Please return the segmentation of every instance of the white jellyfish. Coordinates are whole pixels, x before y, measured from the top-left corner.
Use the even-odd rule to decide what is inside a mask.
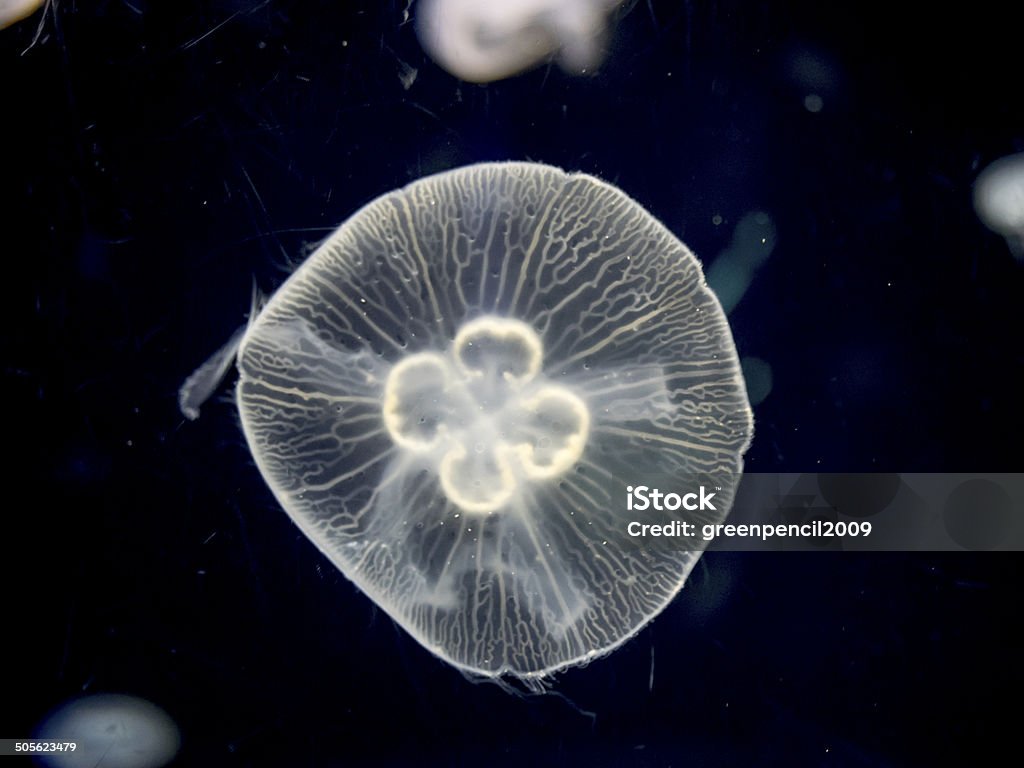
[[[350,218],[279,289],[245,331],[238,348],[237,402],[249,448],[272,491],[295,522],[335,565],[426,648],[462,670],[492,678],[508,675],[536,685],[554,671],[607,653],[635,634],[673,599],[697,560],[701,548],[666,540],[636,541],[628,532],[627,486],[641,474],[670,484],[706,482],[716,488],[714,510],[699,513],[716,522],[728,513],[752,431],[752,417],[728,323],[693,254],[654,218],[619,190],[595,178],[538,164],[509,162],[471,166],[426,178],[374,200]],[[693,519],[680,509],[647,522]]]
[[[0,0],[0,29],[10,26],[21,20],[26,18],[43,5],[44,0]]]
[[[119,694],[97,694],[72,700],[52,712],[38,728],[34,738],[49,741],[75,744],[74,750],[40,753],[38,757],[44,765],[54,768],[93,768],[98,765],[107,768],[159,768],[168,764],[176,755],[180,746],[179,728],[165,711],[151,702],[137,697]]]
[[[998,159],[985,168],[976,181],[974,191],[974,206],[979,217],[988,228],[1004,237],[1011,252],[1018,259],[1024,259],[1024,152]]]
[[[608,14],[621,0],[446,0],[420,0],[417,9],[417,30],[422,46],[438,64],[454,75],[466,81],[483,83],[505,78],[531,68],[554,55],[565,71],[584,72],[602,61]]]

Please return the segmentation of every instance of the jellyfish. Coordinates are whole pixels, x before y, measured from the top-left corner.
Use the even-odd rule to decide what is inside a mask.
[[[36,11],[39,7],[43,5],[43,0],[0,0],[0,29],[10,26],[26,18]]]
[[[974,190],[974,206],[979,217],[988,228],[1004,237],[1013,256],[1018,259],[1024,259],[1024,152],[998,159],[985,168],[977,179]]]
[[[52,712],[39,727],[33,738],[47,741],[75,743],[74,751],[42,753],[38,756],[43,764],[55,768],[85,768],[103,765],[109,768],[159,768],[171,762],[180,748],[180,734],[177,725],[163,709],[145,699],[121,694],[96,694],[72,700],[62,705]]]
[[[554,55],[566,71],[583,72],[596,66],[602,59],[607,15],[621,0],[496,0],[484,3],[477,0],[420,0],[417,10],[417,31],[422,45],[434,60],[447,71],[465,81],[483,83],[502,79],[531,68]]]
[[[372,201],[352,216],[269,299],[238,341],[236,398],[244,433],[258,468],[277,499],[301,530],[343,573],[426,649],[468,674],[540,685],[553,673],[608,653],[636,634],[674,598],[700,555],[701,548],[675,539],[634,539],[626,497],[641,480],[651,487],[710,486],[710,509],[649,512],[647,522],[695,519],[718,522],[728,513],[752,434],[752,416],[730,328],[695,256],[648,212],[618,189],[593,177],[531,162],[483,163],[427,177]]]

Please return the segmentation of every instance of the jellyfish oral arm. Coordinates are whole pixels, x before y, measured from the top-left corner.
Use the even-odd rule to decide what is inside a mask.
[[[584,401],[565,386],[549,383],[541,373],[543,350],[539,337],[525,322],[487,315],[464,324],[459,330],[446,357],[430,351],[409,356],[393,367],[385,386],[382,417],[395,446],[427,459],[449,501],[468,514],[491,514],[520,498],[526,484],[553,479],[567,471],[581,456],[589,433],[590,413]]]

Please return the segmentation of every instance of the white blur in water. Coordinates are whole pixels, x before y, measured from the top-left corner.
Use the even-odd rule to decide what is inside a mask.
[[[608,15],[622,0],[457,0],[420,0],[416,11],[418,36],[425,50],[443,69],[465,81],[483,83],[503,79],[531,68],[554,56],[565,71],[582,74],[595,67],[603,60]]]
[[[164,710],[144,699],[120,694],[99,694],[71,700],[53,711],[38,728],[33,738],[51,741],[77,743],[74,751],[48,753],[39,756],[42,765],[59,768],[159,768],[168,764],[177,754],[180,744],[180,735],[176,724]]]
[[[976,182],[974,189],[974,205],[978,216],[988,228],[1004,237],[1011,252],[1018,259],[1024,259],[1024,152],[997,159],[983,170]]]
[[[43,5],[44,0],[0,0],[0,29],[10,26],[21,20],[26,18]]]

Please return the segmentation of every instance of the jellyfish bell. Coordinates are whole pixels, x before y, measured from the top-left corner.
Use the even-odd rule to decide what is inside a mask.
[[[974,207],[981,221],[991,230],[1003,236],[1013,255],[1019,259],[1024,259],[1024,152],[997,159],[984,169],[978,177],[974,189]]]
[[[536,685],[553,672],[608,653],[635,634],[673,599],[700,555],[700,547],[631,539],[625,491],[643,472],[668,482],[713,477],[717,510],[700,512],[716,523],[728,513],[752,432],[751,412],[728,323],[692,253],[634,200],[594,177],[539,164],[510,162],[474,165],[422,179],[370,202],[341,226],[273,295],[239,340],[236,396],[242,427],[257,465],[277,499],[310,540],[353,582],[431,652],[464,671],[493,679],[509,676]],[[687,515],[680,510],[648,523]]]

